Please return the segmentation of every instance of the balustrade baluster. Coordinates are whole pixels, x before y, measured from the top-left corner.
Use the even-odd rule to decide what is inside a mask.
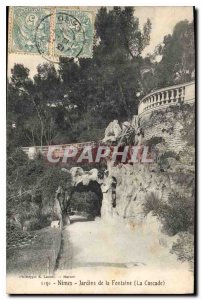
[[[176,89],[175,101],[179,101],[180,96],[179,89]]]
[[[146,110],[147,111],[152,110],[156,107],[165,105],[172,105],[172,103],[176,103],[180,101],[193,101],[193,97],[194,97],[193,93],[194,87],[193,88],[194,82],[191,82],[186,84],[181,85],[177,85],[170,87],[164,88],[154,92],[144,97],[139,106],[139,114]]]
[[[165,97],[164,93],[165,95],[165,92],[161,92],[161,97],[160,102],[164,101]]]
[[[185,87],[182,87],[182,89],[181,100],[184,101],[185,97]]]
[[[171,92],[170,101],[171,101],[171,103],[174,98],[174,90],[169,91]]]
[[[150,104],[152,100],[152,96],[151,95],[148,99],[148,104],[149,106],[149,102]]]
[[[169,91],[165,91],[166,94],[165,101],[168,101],[169,99]]]

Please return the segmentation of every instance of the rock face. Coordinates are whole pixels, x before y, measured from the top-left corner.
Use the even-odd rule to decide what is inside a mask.
[[[97,181],[100,185],[103,195],[101,214],[101,218],[105,220],[119,219],[136,224],[140,224],[144,222],[145,215],[144,210],[144,205],[145,201],[153,196],[163,202],[166,202],[170,193],[174,191],[182,191],[183,194],[190,195],[191,191],[190,187],[194,174],[194,164],[192,160],[193,148],[189,146],[190,152],[186,154],[181,151],[183,146],[188,142],[182,137],[181,133],[187,116],[188,120],[192,114],[191,107],[189,116],[186,108],[180,111],[180,108],[174,108],[173,112],[170,107],[167,112],[160,112],[146,120],[141,120],[139,132],[143,131],[145,136],[144,143],[150,138],[156,136],[163,138],[163,142],[157,144],[159,155],[162,159],[156,163],[150,164],[144,164],[138,163],[133,165],[129,164],[115,164],[108,160],[107,163],[107,171],[102,179],[98,178],[98,169],[93,169],[89,171],[85,171],[81,168],[77,167],[71,168],[70,172],[72,176],[75,186],[81,182],[85,185],[88,185],[90,181]],[[172,138],[169,148],[167,145]],[[176,141],[180,141],[178,147],[178,143],[176,147]],[[179,159],[174,157],[179,154]],[[167,129],[162,131],[162,127]],[[151,136],[149,132],[153,133]],[[172,150],[171,154],[169,149]]]
[[[103,142],[113,142],[117,141],[120,135],[122,130],[121,129],[120,124],[119,126],[118,120],[114,120],[113,122],[110,122],[105,131],[105,136],[103,140]]]
[[[72,167],[70,170],[70,174],[72,175],[73,183],[75,186],[81,183],[84,185],[88,185],[90,181],[97,181],[98,177],[98,170],[94,168],[89,171],[85,171],[80,167]]]
[[[145,165],[136,164],[138,165],[122,165],[112,168],[110,175],[116,177],[117,181],[116,194],[116,208],[114,208],[115,212],[114,213],[121,218],[128,220],[132,220],[135,224],[142,222],[145,216],[143,209],[143,204],[148,196],[153,192],[157,198],[165,200],[166,199],[170,190],[170,181],[167,175],[159,173],[156,167]]]
[[[178,192],[187,197],[192,197],[192,191],[194,176],[194,146],[189,144],[190,137],[188,135],[188,124],[193,124],[194,112],[193,106],[186,105],[182,107],[176,107],[170,108],[166,111],[155,112],[149,119],[140,120],[140,127],[144,134],[144,144],[152,137],[161,137],[163,141],[154,145],[157,149],[158,153],[158,162],[151,164],[144,164],[138,163],[133,165],[125,164],[120,164],[115,166],[108,162],[109,177],[115,177],[117,181],[116,190],[116,207],[112,209],[112,216],[117,216],[127,222],[131,222],[135,224],[139,224],[145,221],[144,206],[145,201],[153,196],[163,202],[167,202],[169,194],[173,192]],[[187,133],[187,137],[183,134],[183,130]],[[193,134],[193,129],[190,133]]]
[[[177,153],[183,150],[186,146],[186,141],[182,135],[182,131],[184,128],[184,123],[188,122],[187,118],[191,119],[194,115],[194,110],[192,105],[186,104],[187,105],[169,107],[164,110],[159,111],[155,111],[144,116],[140,118],[140,126],[144,131],[144,136],[145,140],[149,140],[153,137],[163,137],[165,145],[164,143],[166,151],[173,151]]]
[[[114,210],[113,211],[114,203],[116,203],[116,192],[114,186],[116,182],[113,176],[108,173],[104,175],[102,179],[98,177],[98,170],[96,169],[95,168],[89,171],[84,171],[82,168],[78,167],[74,167],[70,169],[71,176],[72,174],[72,179],[74,186],[77,186],[80,182],[84,185],[88,185],[90,181],[96,181],[100,186],[103,196],[101,210],[101,218],[105,220],[111,220],[113,216]]]
[[[101,218],[103,222],[116,224],[118,231],[118,226],[128,226],[133,229],[138,228],[140,232],[145,232],[151,236],[156,243],[171,249],[174,239],[162,233],[162,225],[158,219],[150,211],[146,216],[144,209],[144,204],[146,200],[153,196],[163,201],[167,201],[168,195],[174,187],[172,176],[166,172],[161,172],[157,165],[145,165],[141,164],[131,165],[123,165],[111,166],[109,161],[107,171],[102,179],[98,178],[98,173],[93,168],[92,172],[86,172],[80,168],[74,168],[70,170],[73,175],[73,181],[75,185],[81,182],[85,185],[87,185],[89,181],[97,181],[100,185],[103,196],[101,210]],[[93,178],[91,175],[93,173]]]
[[[187,106],[182,108],[178,107],[173,109],[169,108],[167,111],[153,112],[155,114],[140,120],[139,126],[135,125],[135,134],[136,132],[135,144],[142,145],[148,143],[151,139],[151,147],[155,141],[154,147],[158,150],[157,161],[151,164],[143,164],[139,162],[135,164],[128,164],[115,163],[109,160],[107,162],[107,170],[100,179],[98,169],[93,169],[89,171],[85,171],[81,168],[77,167],[70,170],[73,180],[74,186],[81,182],[85,185],[88,185],[90,181],[96,181],[100,185],[103,196],[101,211],[101,219],[106,222],[111,222],[115,223],[117,227],[124,224],[133,228],[137,227],[143,232],[149,233],[156,242],[170,249],[178,237],[177,234],[171,237],[163,233],[163,227],[159,220],[153,213],[152,209],[146,211],[146,207],[147,203],[155,199],[161,203],[168,203],[170,194],[174,192],[178,193],[188,199],[192,199],[194,182],[194,146],[189,143],[193,134],[192,126],[194,117],[193,108]],[[112,134],[109,129],[113,128],[113,122],[111,122],[106,131],[105,139],[112,136],[111,141],[119,145],[119,140],[118,135]],[[188,131],[188,127],[192,131],[189,136]],[[183,135],[182,131],[187,135]]]
[[[101,218],[105,220],[109,220],[112,219],[113,215],[112,204],[112,195],[111,186],[112,182],[110,177],[105,180],[105,181],[101,186],[101,190],[103,194],[102,204],[101,209]]]
[[[74,184],[76,185],[80,183],[84,185],[88,185],[90,181],[97,181],[100,185],[103,196],[101,212],[101,219],[108,220],[115,218],[127,219],[132,219],[136,223],[142,222],[144,217],[143,206],[146,197],[153,193],[158,197],[163,200],[167,199],[168,194],[170,190],[170,180],[168,176],[159,172],[156,166],[132,165],[119,165],[112,167],[108,166],[109,171],[102,180],[98,178],[98,169],[93,169],[90,171],[85,171],[81,168],[77,167],[72,168],[70,171],[72,175]]]

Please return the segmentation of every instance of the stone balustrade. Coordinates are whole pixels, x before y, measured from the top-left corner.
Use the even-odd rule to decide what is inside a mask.
[[[47,155],[49,148],[53,147],[55,149],[53,152],[56,157],[63,157],[64,151],[66,147],[71,146],[72,146],[78,149],[78,150],[83,149],[83,147],[89,146],[96,147],[97,145],[102,143],[101,141],[95,142],[96,141],[92,141],[88,142],[78,143],[67,144],[55,145],[43,146],[39,146],[21,147],[21,149],[28,155],[29,159],[34,159],[38,154]]]
[[[181,102],[189,103],[193,103],[195,100],[195,82],[193,81],[188,83],[172,86],[157,90],[145,96],[140,102],[138,109],[138,115],[134,115],[131,123],[134,128],[138,128],[138,121],[141,116],[154,110],[162,109],[174,104],[183,103]],[[47,154],[48,150],[50,146],[31,146],[29,147],[22,147],[22,150],[27,154],[30,159],[33,159],[39,153],[43,154]],[[97,146],[97,144],[102,144],[102,141],[95,142],[91,141],[82,143],[59,145],[52,147],[60,148],[54,151],[58,156],[63,155],[64,148],[67,146],[73,146],[81,150],[85,146],[92,145]]]
[[[168,87],[161,89],[155,91],[145,96],[140,102],[138,109],[138,116],[139,116],[145,113],[164,108],[168,106],[184,102],[194,102],[195,100],[195,82],[193,81],[191,82],[182,84]]]

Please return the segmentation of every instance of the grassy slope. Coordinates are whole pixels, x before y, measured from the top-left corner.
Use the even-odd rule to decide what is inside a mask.
[[[31,245],[23,246],[12,249],[7,250],[7,274],[11,273],[27,275],[40,274],[52,274],[54,270],[57,257],[60,249],[61,239],[61,231],[57,229],[49,228],[51,227],[47,227],[40,230],[35,231],[37,237]]]

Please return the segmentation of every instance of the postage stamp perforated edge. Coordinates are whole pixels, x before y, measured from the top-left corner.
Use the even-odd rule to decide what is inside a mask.
[[[91,58],[93,57],[94,39],[94,30],[95,14],[97,9],[95,8],[91,8],[91,9],[87,7],[87,9],[86,9],[83,7],[82,6],[80,10],[80,7],[56,7],[55,15],[55,17],[57,13],[63,13],[71,11],[71,12],[75,12],[79,11],[86,14],[90,20],[91,24],[90,25],[92,33],[92,37],[91,42],[89,49],[89,53],[88,55],[84,54],[81,53],[78,57],[79,58]],[[64,56],[61,52],[59,55],[61,57],[71,57],[73,56],[68,56],[64,54]],[[55,50],[55,44],[53,49],[55,58],[57,55],[58,57],[58,55]],[[55,19],[54,17],[54,22],[56,22]],[[57,24],[53,25],[56,26],[56,25]]]
[[[84,13],[90,14],[91,26],[93,36],[91,45],[90,46],[90,55],[81,55],[78,57],[83,58],[91,58],[93,57],[94,37],[94,28],[95,16],[97,8],[93,7],[89,7],[85,8],[86,7],[64,6],[51,6],[47,7],[43,6],[38,7],[40,8],[49,10],[50,14],[51,14],[55,15],[56,11],[56,10],[69,11],[75,10],[76,11],[81,11]],[[34,52],[29,52],[21,50],[13,49],[13,35],[14,13],[14,8],[18,6],[11,6],[9,7],[8,28],[8,53],[12,53],[17,54],[37,56],[42,54],[38,51]],[[50,36],[48,48],[48,56],[51,57],[58,57],[54,52],[54,47],[55,25],[55,21],[53,16],[51,19],[50,17]],[[62,54],[58,56],[64,57],[68,57],[69,56],[63,55]]]
[[[37,55],[37,56],[41,54],[36,50],[35,52],[30,52],[17,49],[13,47],[13,41],[14,37],[13,35],[14,17],[14,9],[19,7],[20,8],[26,8],[31,10],[31,8],[35,8],[34,9],[37,7],[32,7],[18,6],[10,6],[9,9],[8,26],[8,53],[20,54],[23,55],[30,55],[34,56]],[[50,10],[50,7],[48,7],[40,6],[39,8],[38,6],[37,9],[46,10]]]

